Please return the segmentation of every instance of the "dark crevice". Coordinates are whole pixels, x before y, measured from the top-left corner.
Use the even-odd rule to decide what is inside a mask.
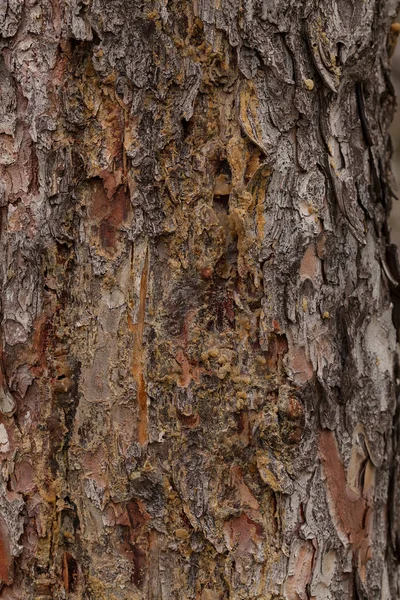
[[[190,136],[194,129],[194,123],[193,119],[186,120],[184,117],[182,120],[181,118],[181,124],[183,136],[182,135],[183,139],[185,139]]]
[[[229,208],[229,200],[230,196],[228,195],[215,195],[213,199],[214,204],[218,211],[222,208],[223,211],[228,212]]]

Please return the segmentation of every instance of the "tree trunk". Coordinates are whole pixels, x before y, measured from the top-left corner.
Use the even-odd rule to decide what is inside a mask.
[[[394,106],[388,64],[397,26],[391,27],[397,3],[390,0],[245,0],[38,0],[1,0],[0,17],[2,58],[0,65],[2,356],[0,407],[0,574],[2,599],[171,600],[288,600],[399,599],[400,467],[396,453],[400,430],[396,416],[395,335],[398,269],[385,221],[391,200],[388,127]]]

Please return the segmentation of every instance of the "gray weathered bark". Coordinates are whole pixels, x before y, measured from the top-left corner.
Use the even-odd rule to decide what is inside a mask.
[[[1,58],[0,152],[2,359],[0,402],[0,574],[2,599],[189,599],[214,600],[399,599],[398,565],[400,550],[399,466],[396,452],[400,437],[396,410],[395,343],[397,265],[389,245],[386,219],[391,200],[388,129],[393,107],[388,65],[397,27],[391,27],[397,2],[378,0],[245,0],[153,0],[2,0],[0,6]]]

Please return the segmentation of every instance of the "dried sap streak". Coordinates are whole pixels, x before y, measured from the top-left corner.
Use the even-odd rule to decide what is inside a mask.
[[[132,369],[131,371],[137,386],[137,399],[139,415],[138,432],[138,441],[140,445],[144,445],[147,441],[148,437],[148,418],[147,399],[143,369],[143,342],[144,326],[146,307],[146,300],[148,284],[149,253],[147,248],[140,283],[139,306],[137,322],[133,323],[131,316],[128,314],[128,326],[130,330],[134,335],[132,362]]]

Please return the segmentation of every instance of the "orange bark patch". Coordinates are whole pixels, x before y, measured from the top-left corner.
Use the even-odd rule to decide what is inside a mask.
[[[327,236],[325,232],[320,235],[318,240],[316,244],[316,248],[317,254],[320,259],[325,259],[326,243]]]
[[[101,220],[108,214],[109,204],[109,199],[102,184],[100,180],[96,179],[94,182],[90,205],[88,211],[91,218],[97,221]]]
[[[102,518],[104,525],[110,527],[114,527],[117,525],[121,525],[127,527],[130,525],[129,518],[127,510],[125,506],[121,504],[115,504],[111,500],[103,510]]]
[[[290,366],[293,371],[293,376],[295,383],[300,384],[305,383],[311,379],[314,375],[312,363],[307,359],[306,353],[304,347],[298,347],[296,348],[292,348],[289,352]]]
[[[13,581],[14,575],[14,563],[10,548],[8,536],[8,530],[5,522],[1,516],[0,518],[0,580],[7,585],[11,585]]]
[[[358,565],[361,578],[365,578],[365,566],[370,557],[370,534],[372,523],[372,508],[368,506],[366,499],[361,497],[351,490],[347,484],[346,474],[338,448],[334,432],[327,430],[322,430],[319,437],[319,451],[323,469],[326,478],[327,486],[329,509],[334,520],[336,526],[348,539],[358,554]]]
[[[105,251],[110,252],[116,250],[116,246],[118,239],[118,232],[122,223],[126,221],[129,215],[130,203],[127,191],[125,187],[121,185],[115,191],[113,186],[116,182],[108,178],[105,184],[109,183],[109,187],[107,190],[99,179],[95,181],[89,209],[89,215],[95,224],[92,230],[97,233],[100,244]],[[109,195],[110,190],[113,190],[113,196]]]
[[[300,278],[303,282],[306,278],[316,282],[317,279],[320,272],[320,262],[318,258],[315,253],[315,249],[312,243],[306,250],[301,261],[300,266]]]
[[[231,467],[231,477],[232,485],[236,488],[239,501],[242,506],[248,507],[255,510],[259,510],[259,503],[251,492],[249,488],[244,481],[243,476],[242,469],[236,465]]]
[[[83,455],[82,460],[82,465],[84,469],[85,475],[96,481],[101,487],[105,488],[106,484],[106,471],[105,466],[107,463],[108,459],[105,448],[99,446],[96,450],[92,451],[88,451]]]
[[[263,531],[262,526],[251,519],[246,514],[242,514],[241,516],[230,520],[225,524],[223,529],[226,543],[230,551],[234,549],[237,557],[254,554],[258,545],[262,542],[262,535]]]
[[[102,178],[105,191],[106,191],[108,198],[112,198],[119,187],[122,183],[123,175],[121,169],[112,172],[105,170],[98,175]]]
[[[182,348],[178,348],[177,354],[176,355],[176,359],[179,364],[181,368],[181,375],[179,379],[179,385],[182,387],[186,387],[190,384],[191,378],[190,365],[189,361],[184,352]]]
[[[118,442],[120,451],[124,457],[127,457],[128,450],[135,438],[135,433],[132,427],[132,406],[119,404],[113,407],[112,416],[112,420],[115,425],[115,428],[118,432]]]
[[[30,494],[36,489],[36,485],[34,479],[34,470],[32,465],[26,460],[22,460],[22,461],[16,464],[15,468],[14,473],[11,478],[11,482],[13,491],[25,494],[25,495]]]
[[[285,584],[285,598],[288,600],[300,600],[309,596],[306,591],[307,585],[311,580],[313,565],[314,549],[310,541],[300,541],[298,546],[295,550],[296,556],[295,562],[291,570],[293,574],[289,575]]]

